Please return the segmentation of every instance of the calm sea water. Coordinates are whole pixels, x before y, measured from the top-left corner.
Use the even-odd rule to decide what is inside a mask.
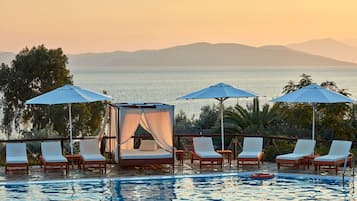
[[[71,73],[73,74],[75,84],[85,88],[100,92],[105,90],[114,98],[114,102],[161,102],[175,105],[175,112],[176,114],[181,110],[185,112],[188,117],[199,116],[201,107],[206,105],[219,104],[216,100],[211,99],[191,100],[177,100],[177,98],[186,94],[215,84],[221,82],[246,90],[254,92],[261,96],[260,101],[262,104],[267,103],[273,98],[280,96],[283,88],[289,80],[298,81],[302,73],[311,75],[314,82],[319,83],[327,80],[331,81],[335,81],[339,88],[347,89],[352,94],[352,98],[357,100],[357,66],[353,67],[306,67],[302,66],[294,67],[241,67],[243,66],[206,67],[117,67],[89,69],[81,67],[70,66]],[[244,106],[245,105],[252,102],[252,98],[244,98],[240,99],[232,98],[225,101],[225,106],[232,106],[238,103]],[[0,139],[5,137],[0,131]]]
[[[339,88],[347,89],[352,94],[352,98],[357,99],[357,67],[269,67],[235,67],[231,66],[219,67],[193,67],[118,67],[90,69],[71,67],[71,71],[74,77],[74,84],[100,92],[105,89],[115,100],[115,102],[161,102],[175,105],[175,109],[176,113],[182,109],[190,118],[193,115],[198,116],[200,112],[200,107],[210,104],[217,104],[216,100],[177,100],[177,98],[186,94],[209,86],[221,82],[226,83],[242,89],[254,92],[262,96],[260,99],[261,103],[268,103],[272,98],[280,96],[283,88],[289,80],[298,81],[302,73],[311,75],[314,82],[319,83],[327,80],[331,81],[335,81]],[[253,100],[249,99],[232,99],[225,100],[225,105],[229,106],[238,103],[244,105]]]

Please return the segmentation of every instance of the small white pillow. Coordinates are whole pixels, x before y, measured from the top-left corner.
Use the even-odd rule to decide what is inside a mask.
[[[139,146],[140,151],[154,151],[158,149],[157,143],[153,140],[141,140],[140,148]]]

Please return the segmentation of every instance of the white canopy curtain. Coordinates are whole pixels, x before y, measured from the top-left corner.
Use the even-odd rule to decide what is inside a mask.
[[[146,109],[148,110],[143,110],[143,114],[142,116],[140,125],[147,131],[151,134],[159,146],[166,150],[171,152],[173,147],[173,122],[170,117],[171,116],[169,111],[167,110],[159,110],[161,111]]]
[[[136,130],[140,122],[141,116],[141,109],[124,108],[120,110],[119,118],[120,122],[119,121],[120,129],[120,144],[122,149],[128,149],[130,150],[134,148],[132,143],[131,142],[132,136],[134,136]]]
[[[146,109],[138,108],[121,108],[119,116],[120,132],[120,144],[122,145],[127,143],[132,137],[134,135],[137,128],[140,125],[148,132],[151,134],[159,146],[168,151],[172,151],[173,146],[172,142],[173,134],[173,121],[171,117],[172,116],[170,110],[164,109],[154,109],[144,108]]]

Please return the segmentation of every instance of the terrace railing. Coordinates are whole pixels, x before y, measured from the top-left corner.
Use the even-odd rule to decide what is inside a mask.
[[[293,144],[297,141],[298,137],[274,136],[258,135],[236,134],[230,134],[226,133],[225,136],[227,144],[225,145],[226,149],[232,150],[234,159],[242,148],[243,137],[262,137],[264,140],[264,147],[271,146],[278,148],[275,144],[279,142],[284,142]],[[219,149],[220,141],[220,134],[208,134],[186,133],[180,134],[174,134],[174,144],[177,149],[188,150],[192,149],[192,137],[207,136],[213,138],[217,149]],[[53,137],[49,138],[40,138],[18,139],[4,140],[0,140],[0,144],[19,142],[23,142],[31,144],[38,144],[37,150],[28,150],[32,153],[40,153],[39,146],[40,142],[48,141],[52,141],[56,140],[61,141],[62,149],[65,153],[69,154],[69,148],[68,143],[69,139],[66,137]],[[112,140],[115,140],[115,137],[103,136],[104,143],[101,145],[107,146],[111,146],[112,143],[108,143]],[[324,140],[317,140],[317,145],[324,145],[329,146],[330,141]],[[145,138],[151,138],[151,135],[143,135],[139,136],[135,136],[134,139]],[[83,139],[91,138],[95,138],[94,136],[92,137],[74,137],[73,140],[76,141]],[[353,148],[357,144],[357,140],[353,142]],[[106,150],[105,147],[102,147],[102,154]],[[275,151],[279,153],[279,150]],[[108,148],[111,150],[111,147]]]

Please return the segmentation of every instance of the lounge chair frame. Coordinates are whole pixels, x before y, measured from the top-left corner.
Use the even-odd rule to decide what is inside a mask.
[[[304,170],[305,168],[305,157],[310,157],[314,156],[314,152],[313,149],[311,154],[304,155],[303,157],[302,157],[295,160],[293,159],[282,159],[276,158],[277,169],[279,170],[281,166],[282,167],[292,167],[297,169],[301,166],[299,165],[303,165]],[[295,143],[294,154],[298,142],[300,141],[298,140],[296,144]],[[316,144],[316,141],[313,142],[314,143],[312,148],[314,149]],[[301,139],[301,141],[309,141],[307,140]],[[299,142],[301,143],[303,143],[304,142]],[[301,147],[297,147],[300,148],[301,150]],[[311,144],[312,141],[310,141]]]
[[[335,173],[338,174],[338,170],[339,166],[345,163],[345,159],[341,159],[343,160],[331,161],[315,161],[313,162],[315,169],[315,171],[320,171],[322,169],[335,169]],[[348,159],[347,160],[348,162]]]
[[[46,172],[49,168],[52,169],[64,169],[66,173],[67,175],[69,171],[69,167],[68,158],[66,162],[58,162],[60,161],[52,162],[47,161],[42,157],[44,156],[40,156],[40,167],[43,168],[44,168],[44,172]]]
[[[221,169],[222,167],[223,169],[223,161],[224,159],[222,155],[215,151],[218,154],[222,156],[220,157],[202,157],[197,154],[194,146],[193,145],[194,150],[192,151],[191,152],[191,164],[192,164],[194,160],[199,160],[201,170],[202,166],[211,165],[219,165]]]
[[[10,171],[14,171],[25,170],[28,175],[29,172],[29,166],[28,162],[24,163],[11,163],[13,162],[7,163],[9,162],[5,161],[5,173],[8,173]],[[24,143],[22,144],[25,144],[25,148],[26,146],[26,144]]]
[[[261,163],[262,164],[263,164],[264,152],[263,152],[256,158],[237,158],[237,167],[241,166],[240,165],[244,166],[245,165],[257,165],[259,169]]]
[[[239,168],[240,165],[244,166],[245,165],[255,165],[255,163],[258,167],[259,168],[261,163],[262,164],[263,164],[264,152],[262,151],[256,156],[258,157],[246,158],[245,157],[241,158],[240,159],[238,154],[237,161],[237,167]],[[261,138],[251,137],[249,137],[242,140],[250,140],[248,142],[248,143],[254,141],[260,140],[261,143],[263,143],[263,139]],[[243,150],[244,148],[244,141],[243,142]]]
[[[223,157],[221,158],[205,158],[201,157],[198,155],[193,151],[191,153],[191,162],[192,164],[194,160],[199,160],[200,165],[200,169],[203,167],[201,166],[212,165],[219,165],[221,169],[222,167],[223,169]]]
[[[323,168],[324,169],[335,169],[336,176],[338,173],[339,166],[345,163],[345,161],[350,164],[350,168],[352,166],[352,162],[350,161],[351,155],[350,153],[346,155],[346,158],[333,161],[323,161],[315,160],[314,159],[313,164],[315,168],[315,171],[319,171]],[[351,148],[352,143],[351,141],[347,141],[333,140],[331,145],[329,153],[326,155],[324,156],[333,155],[335,154],[333,153],[331,153],[331,151],[334,145],[335,142],[337,145],[335,145],[334,150],[336,150],[336,148],[338,145],[337,143],[342,143],[346,146],[349,146],[349,151]]]
[[[83,160],[82,156],[81,159],[81,163],[83,170],[87,170],[89,168],[98,168],[102,171],[103,169],[105,174],[107,171],[107,169],[106,168],[107,164],[106,160],[102,161],[87,161]]]
[[[29,172],[29,167],[28,163],[5,163],[5,173],[8,173],[10,171],[20,170],[24,170],[25,169],[28,174]]]
[[[102,173],[103,169],[105,174],[107,169],[107,167],[106,169],[107,163],[107,162],[104,156],[104,160],[85,160],[83,156],[84,155],[90,155],[92,154],[84,153],[80,153],[80,164],[82,165],[82,169],[84,170],[88,170],[90,168],[99,168]],[[92,147],[98,149],[98,154],[102,155],[99,152],[99,147]],[[89,144],[90,142],[91,144],[90,140],[97,140],[95,139],[87,139]],[[84,141],[82,142],[81,140],[80,145],[80,150],[81,148],[81,143],[85,143]]]
[[[302,165],[303,165],[305,170],[305,165],[304,158],[300,158],[302,159],[294,160],[290,160],[280,159],[276,159],[277,168],[279,171],[280,167],[292,167],[297,169]]]

